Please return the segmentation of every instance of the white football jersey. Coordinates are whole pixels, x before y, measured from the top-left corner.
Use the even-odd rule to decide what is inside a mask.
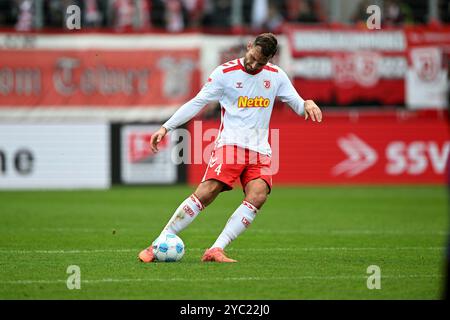
[[[304,101],[298,94],[285,72],[277,66],[269,63],[257,72],[251,74],[246,71],[243,65],[243,57],[226,63],[216,68],[209,77],[207,82],[196,96],[180,108],[175,113],[163,126],[169,131],[174,129],[190,120],[207,104],[214,101],[219,101],[222,109],[221,116],[221,122],[218,136],[216,140],[216,148],[225,145],[235,145],[271,156],[271,149],[268,141],[269,133],[269,124],[274,102],[277,97],[282,101],[288,103],[297,114],[302,114],[304,110]]]

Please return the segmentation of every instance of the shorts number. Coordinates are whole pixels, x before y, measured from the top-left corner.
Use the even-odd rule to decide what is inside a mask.
[[[217,168],[213,170],[217,173],[218,176],[221,172],[221,168],[222,164],[220,164],[216,167]]]

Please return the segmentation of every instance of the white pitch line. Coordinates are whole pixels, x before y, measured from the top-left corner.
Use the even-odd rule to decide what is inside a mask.
[[[307,280],[353,280],[366,279],[366,276],[347,276],[309,276],[287,277],[235,277],[213,278],[206,279],[202,278],[147,278],[125,279],[115,279],[111,278],[99,279],[91,279],[81,280],[81,284],[110,283],[143,282],[193,282],[216,281],[222,282],[223,281],[284,281]],[[24,280],[4,281],[0,281],[1,284],[49,284],[66,283],[67,279],[58,279],[54,280]],[[385,275],[380,277],[384,279],[407,279],[412,278],[417,279],[421,278],[425,279],[432,278],[442,278],[442,275],[432,274],[428,275]]]
[[[441,236],[450,234],[444,230],[440,230],[414,231],[382,230],[366,230],[362,229],[334,230],[275,230],[258,229],[256,228],[251,231],[252,233],[277,234],[293,234],[322,235],[324,234],[329,235],[395,235],[402,236],[409,235],[414,236],[433,235],[437,235]]]
[[[444,236],[449,235],[449,232],[442,230],[410,231],[388,230],[366,230],[362,229],[334,230],[272,230],[255,228],[250,232],[255,233],[282,235],[292,234],[303,235],[339,235],[343,236],[348,235],[382,235],[405,236]],[[87,233],[106,234],[111,233],[113,229],[114,229],[119,233],[135,233],[141,230],[136,229],[124,228],[116,229],[112,226],[111,228],[20,228],[19,231],[36,232],[46,232],[69,233]],[[202,229],[194,228],[189,230],[191,233],[203,233],[208,232]],[[210,231],[208,234],[214,232]]]
[[[249,252],[286,251],[360,251],[387,250],[414,251],[418,250],[435,251],[433,250],[440,251],[447,249],[444,247],[294,247],[296,248],[290,247],[283,248],[277,247],[279,248],[229,248],[228,251],[245,252]],[[143,248],[130,248],[128,249],[103,249],[81,250],[38,250],[24,250],[4,249],[0,249],[0,254],[74,254],[84,254],[107,253],[126,253],[130,252],[137,253]],[[186,251],[203,251],[207,248],[192,248],[186,247]]]
[[[0,255],[1,253],[24,254],[80,254],[103,253],[111,253],[132,252],[136,252],[140,250],[138,249],[103,249],[81,250],[14,250],[0,249]]]

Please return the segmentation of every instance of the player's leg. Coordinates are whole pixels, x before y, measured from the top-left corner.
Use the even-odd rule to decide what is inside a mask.
[[[223,250],[226,246],[235,239],[249,227],[266,200],[271,188],[272,181],[270,168],[271,164],[270,158],[266,156],[262,156],[258,155],[258,159],[257,163],[248,165],[241,175],[241,182],[244,188],[245,198],[241,205],[235,211],[227,222],[222,232],[210,249],[209,248],[205,253],[201,261],[231,262],[237,261],[226,257]]]
[[[259,210],[263,205],[266,201],[269,193],[270,192],[270,188],[268,184],[263,178],[258,178],[250,181],[246,184],[244,189],[245,195],[244,201],[251,204]]]
[[[206,206],[212,202],[223,189],[224,185],[222,182],[215,180],[207,180],[200,183],[195,192],[182,202],[176,210],[162,231],[161,234],[165,232],[177,234],[188,226]],[[151,245],[139,253],[139,259],[144,262],[150,262],[154,261],[154,257],[152,245]]]
[[[259,210],[266,200],[269,190],[267,183],[263,179],[259,178],[247,183],[245,187],[245,198],[241,205],[239,206],[231,216],[223,230],[211,248],[219,248],[222,250],[248,228],[255,218]]]
[[[202,210],[214,200],[221,191],[231,189],[234,182],[240,174],[243,168],[234,166],[233,164],[230,165],[225,162],[225,148],[220,148],[212,153],[207,169],[201,183],[200,183],[195,192],[182,203],[175,212],[164,229],[165,230],[177,234],[191,223],[199,213]]]
[[[172,233],[177,234],[187,227],[197,216],[201,211],[213,201],[224,188],[224,183],[217,180],[207,180],[199,184],[199,185],[193,194],[183,201],[177,209],[163,230]]]
[[[165,227],[162,232],[169,232],[177,234],[189,225],[202,210],[214,200],[221,191],[232,189],[233,183],[240,175],[245,166],[225,163],[226,146],[213,151],[204,176],[201,183],[193,194],[181,203]],[[154,258],[151,245],[148,248],[143,250],[139,255],[140,260],[146,262],[151,262]]]

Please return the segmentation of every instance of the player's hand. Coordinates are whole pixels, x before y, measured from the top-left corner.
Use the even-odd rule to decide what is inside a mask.
[[[160,129],[151,136],[150,145],[153,152],[156,153],[159,151],[157,146],[159,143],[167,133],[167,129],[163,127],[160,128]]]
[[[305,120],[307,120],[309,116],[313,122],[314,121],[321,122],[322,120],[322,113],[320,109],[315,103],[314,101],[310,100],[306,100],[304,105],[305,113]]]

